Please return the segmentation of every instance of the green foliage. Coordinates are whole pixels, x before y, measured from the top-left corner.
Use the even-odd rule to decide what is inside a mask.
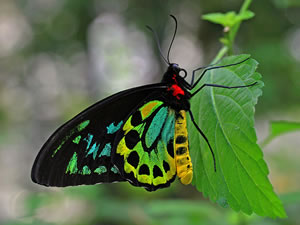
[[[286,217],[285,212],[280,201],[274,192],[272,186],[267,177],[269,172],[266,164],[263,159],[263,154],[256,142],[257,140],[254,127],[254,108],[261,93],[261,88],[264,84],[260,81],[261,75],[255,72],[258,63],[252,59],[236,66],[228,67],[208,72],[202,82],[207,83],[220,84],[228,86],[246,85],[257,81],[258,84],[249,88],[228,90],[219,88],[208,88],[192,100],[192,108],[195,115],[196,113],[198,123],[208,138],[215,152],[217,165],[217,172],[215,173],[213,169],[213,160],[208,147],[204,139],[196,132],[190,133],[191,141],[191,157],[193,161],[194,169],[194,177],[193,184],[206,196],[224,206],[228,205],[236,211],[241,211],[247,214],[255,213],[262,216],[277,217]],[[242,21],[254,17],[254,13],[248,10],[252,0],[245,0],[238,14],[232,11],[227,13],[215,13],[204,15],[203,18],[211,22],[219,24],[223,26],[225,35],[220,40],[224,45],[215,58],[214,62],[220,60],[226,53],[232,54],[235,37]],[[241,61],[248,56],[241,55],[240,56],[228,57],[221,61],[223,65],[235,63]],[[189,123],[190,130],[194,128]],[[200,150],[195,148],[200,145]]]
[[[218,209],[213,207],[206,202],[202,201],[202,202],[191,201],[185,200],[177,200],[158,200],[150,202],[145,208],[145,210],[152,220],[157,222],[160,221],[160,223],[156,223],[154,224],[174,225],[179,224],[177,225],[186,224],[203,224],[203,221],[206,221],[207,224],[222,224],[222,218],[221,220],[222,215]]]
[[[275,138],[279,136],[283,135],[290,132],[300,131],[300,123],[296,122],[282,121],[272,121],[270,124],[270,131],[269,135],[264,141],[262,145],[262,146],[266,146],[269,143]]]
[[[247,20],[253,18],[255,14],[252,11],[246,10],[237,14],[233,11],[232,11],[225,13],[213,13],[207,14],[202,16],[203,19],[211,22],[214,23],[222,25],[224,28],[225,36],[222,38],[220,38],[221,43],[230,48],[232,48],[232,46],[234,39],[235,34],[234,33],[234,27],[239,25],[243,20]]]
[[[233,11],[232,11],[225,13],[213,13],[207,14],[202,16],[203,19],[211,22],[214,23],[222,25],[225,29],[225,27],[231,28],[235,25],[244,20],[247,20],[253,18],[255,14],[252,12],[248,10],[247,11],[237,14]]]
[[[270,132],[270,136],[273,137],[274,137],[285,134],[286,133],[296,131],[300,131],[300,123],[295,122],[281,121],[272,121],[271,124],[270,128],[271,128]]]
[[[207,20],[213,23],[219,24],[223,26],[224,28],[224,37],[220,38],[220,42],[225,45],[224,46],[222,50],[221,49],[215,60],[219,60],[224,53],[228,53],[229,55],[233,54],[233,46],[236,34],[242,21],[247,20],[253,18],[255,14],[252,11],[248,10],[248,8],[253,0],[245,0],[238,14],[232,11],[225,13],[212,13],[204,15],[201,17],[205,20]],[[222,55],[219,54],[221,53]]]
[[[243,63],[235,66],[233,66],[209,71],[203,78],[202,83],[219,84],[230,86],[246,85],[251,83],[258,82],[255,86],[248,88],[233,89],[229,90],[227,89],[207,87],[192,99],[191,103],[193,112],[200,127],[206,135],[214,151],[216,157],[217,171],[214,173],[213,164],[213,159],[207,144],[195,129],[190,121],[189,124],[191,146],[191,156],[194,167],[194,176],[193,183],[199,191],[203,192],[204,196],[209,197],[212,201],[224,206],[228,205],[236,211],[242,211],[247,214],[255,213],[262,216],[268,216],[273,218],[286,216],[280,201],[273,191],[272,186],[267,178],[268,172],[267,166],[263,159],[262,151],[256,142],[257,140],[254,127],[254,108],[258,98],[262,93],[261,89],[263,85],[260,74],[255,71],[258,64],[255,60],[250,59]],[[249,55],[240,55],[236,56],[227,57],[219,63],[225,65],[235,63],[244,60]]]

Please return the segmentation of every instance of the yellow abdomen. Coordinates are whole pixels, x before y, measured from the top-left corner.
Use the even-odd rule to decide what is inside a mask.
[[[191,159],[189,154],[188,137],[186,118],[186,113],[183,109],[179,113],[178,117],[176,118],[175,127],[174,149],[175,153],[175,161],[177,173],[177,175],[180,179],[181,183],[187,185],[191,183],[193,178],[193,171]]]

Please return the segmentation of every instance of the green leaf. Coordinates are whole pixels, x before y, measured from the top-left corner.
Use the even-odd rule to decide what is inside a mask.
[[[214,23],[223,25],[225,27],[232,27],[243,20],[247,20],[253,17],[254,17],[255,14],[252,12],[248,10],[246,11],[241,13],[237,15],[234,11],[232,11],[225,13],[214,13],[206,14],[202,16],[203,19],[211,22]]]
[[[236,211],[241,211],[247,214],[255,213],[262,216],[268,216],[273,218],[278,217],[282,218],[286,216],[284,209],[279,199],[274,192],[271,184],[268,179],[268,169],[266,164],[263,159],[263,154],[260,148],[256,143],[257,139],[254,127],[254,108],[258,98],[262,93],[261,89],[263,85],[260,74],[255,71],[258,64],[255,60],[250,59],[238,65],[208,71],[200,83],[206,83],[233,86],[245,85],[258,82],[256,85],[248,88],[229,89],[206,87],[191,100],[191,106],[193,114],[197,123],[208,139],[213,149],[216,159],[217,172],[214,171],[212,155],[205,140],[196,130],[191,121],[188,121],[191,155],[194,171],[193,185],[207,197],[225,207],[229,206]],[[236,56],[227,57],[219,63],[223,65],[239,62],[249,57],[249,55],[240,55]]]
[[[282,121],[272,121],[270,125],[270,131],[269,136],[265,139],[261,145],[264,146],[265,146],[269,143],[275,138],[279,136],[287,133],[296,131],[300,131],[300,123],[296,122]]]
[[[240,13],[238,16],[240,20],[240,21],[245,20],[247,20],[253,18],[255,15],[255,13],[251,12],[253,11],[248,10],[247,11]]]
[[[295,122],[281,121],[273,121],[271,122],[270,131],[270,136],[273,138],[277,136],[278,136],[291,132],[296,131],[300,131],[300,123]]]
[[[235,12],[232,11],[225,14],[221,13],[213,13],[207,14],[202,16],[203,19],[211,22],[214,23],[223,25],[224,27],[228,26],[231,27],[235,24],[237,20],[236,21],[237,16]]]

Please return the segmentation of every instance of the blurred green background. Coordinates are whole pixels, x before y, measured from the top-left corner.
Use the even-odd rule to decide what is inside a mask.
[[[210,63],[222,45],[217,41],[222,35],[222,27],[200,19],[203,14],[214,12],[238,11],[243,1],[239,0],[205,0],[159,1],[117,0],[111,1],[89,0],[0,0],[0,160],[0,224],[84,224],[88,225],[105,224],[293,224],[300,224],[300,167],[299,160],[300,132],[295,132],[277,138],[263,149],[270,171],[270,179],[283,202],[288,215],[288,219],[276,220],[244,215],[211,203],[191,186],[184,186],[176,181],[170,188],[152,193],[125,183],[75,187],[62,189],[42,187],[32,183],[30,177],[31,166],[36,155],[43,143],[58,126],[94,102],[118,91],[131,87],[160,81],[166,66],[158,53],[152,34],[144,26],[151,25],[158,33],[165,53],[175,26],[168,15],[172,12],[179,20],[179,30],[171,54],[171,61],[179,64],[190,72],[195,68]],[[243,23],[238,33],[234,53],[248,53],[260,63],[258,70],[262,75],[265,83],[264,92],[256,108],[256,126],[258,138],[261,143],[268,134],[268,124],[270,120],[300,121],[300,0],[262,0],[253,2],[250,9],[257,15],[252,19]]]

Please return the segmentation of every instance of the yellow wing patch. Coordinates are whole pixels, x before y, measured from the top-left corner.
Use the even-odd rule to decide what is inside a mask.
[[[155,100],[147,103],[141,107],[128,118],[123,127],[124,135],[117,145],[116,154],[122,157],[124,161],[123,170],[126,178],[134,183],[138,182],[142,186],[148,187],[148,190],[155,190],[159,187],[164,185],[168,186],[174,179],[176,175],[176,168],[174,156],[174,145],[175,123],[175,111],[170,109],[166,106],[162,106],[163,102]],[[152,125],[158,123],[162,123],[160,127]],[[151,114],[153,117],[149,118]]]

